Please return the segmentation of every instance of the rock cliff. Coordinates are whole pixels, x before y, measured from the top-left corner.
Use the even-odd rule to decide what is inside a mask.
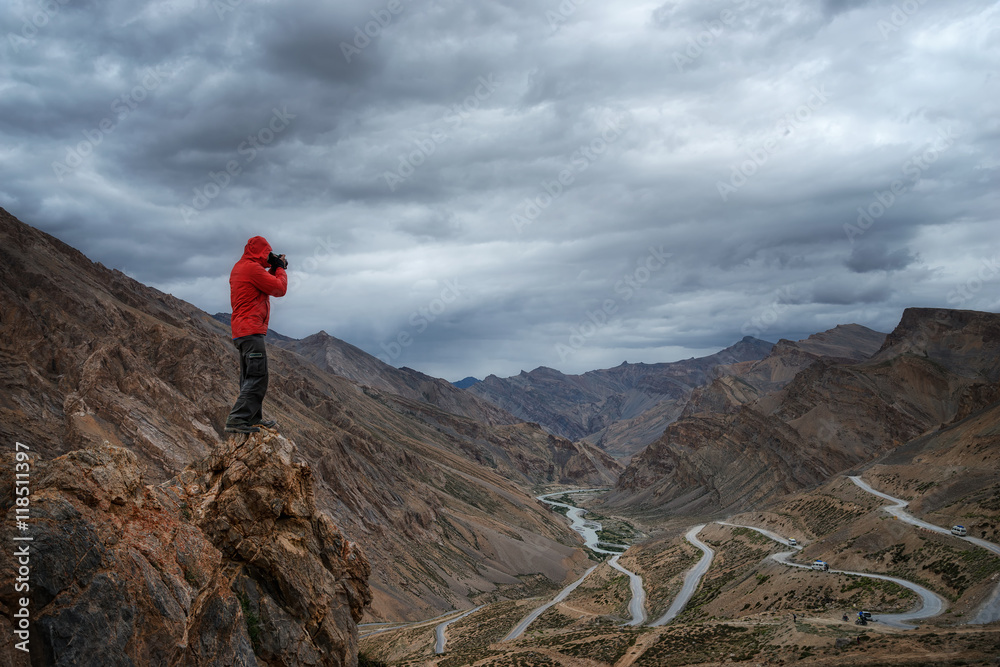
[[[357,624],[371,600],[369,563],[360,549],[341,534],[328,515],[316,508],[310,467],[294,461],[295,445],[275,432],[264,432],[230,439],[214,452],[160,485],[146,485],[136,454],[127,449],[104,444],[37,463],[28,531],[18,534],[31,536],[33,634],[30,645],[33,663],[50,665],[357,665]],[[23,657],[11,649],[12,631],[4,629],[0,654],[14,661]],[[9,527],[14,525],[11,493],[1,499]],[[0,592],[0,602],[9,609],[15,604],[10,586]],[[15,569],[8,549],[0,557],[3,571]]]
[[[781,492],[785,493],[815,485],[838,473],[869,462],[918,437],[982,409],[997,399],[996,384],[1000,374],[1000,315],[962,311],[909,309],[878,351],[865,361],[834,357],[812,359],[776,391],[767,392],[767,383],[757,378],[758,387],[743,381],[744,395],[726,394],[717,387],[694,403],[700,407],[669,426],[661,438],[633,459],[621,476],[615,493],[607,499],[615,506],[641,506],[647,509],[697,512],[748,509]],[[779,364],[771,363],[772,368],[783,367],[790,354],[776,347]],[[791,351],[804,362],[801,349]]]
[[[767,356],[758,361],[744,362],[717,368],[718,377],[711,382],[694,390],[682,413],[681,418],[701,413],[734,413],[740,406],[752,403],[764,395],[780,390],[791,382],[798,373],[819,360],[852,363],[865,361],[878,352],[887,335],[856,324],[841,325],[799,341],[779,340]]]

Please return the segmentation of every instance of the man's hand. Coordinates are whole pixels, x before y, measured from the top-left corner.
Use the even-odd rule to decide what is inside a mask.
[[[276,255],[273,252],[269,254],[268,261],[269,265],[273,268],[280,268],[287,269],[288,263],[286,259],[284,254]]]

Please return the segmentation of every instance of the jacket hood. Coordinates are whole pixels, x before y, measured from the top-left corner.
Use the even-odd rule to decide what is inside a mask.
[[[260,236],[256,236],[249,239],[245,247],[242,259],[248,259],[256,262],[262,265],[267,265],[267,259],[272,250],[271,247],[264,237]]]

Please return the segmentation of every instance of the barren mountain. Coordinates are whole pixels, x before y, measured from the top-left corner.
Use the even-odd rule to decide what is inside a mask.
[[[523,487],[551,481],[601,487],[615,480],[616,464],[601,453],[549,435],[528,424],[489,426],[416,400],[361,386],[318,367],[299,355],[272,345],[269,351],[271,382],[264,413],[278,420],[314,473],[317,507],[330,513],[345,535],[361,544],[372,564],[373,613],[377,617],[423,617],[470,604],[469,597],[506,590],[517,596],[522,575],[541,573],[560,583],[583,557],[566,525],[543,510]],[[132,451],[148,483],[162,483],[223,445],[222,427],[237,390],[237,358],[226,327],[197,308],[90,261],[74,249],[0,211],[0,387],[0,435],[6,442],[23,441],[43,460],[104,443]]]
[[[842,325],[799,341],[779,340],[768,355],[759,361],[739,363],[717,369],[718,377],[708,384],[695,389],[684,408],[683,417],[705,412],[734,412],[738,407],[752,402],[764,395],[782,389],[802,370],[819,360],[850,363],[867,360],[880,350],[887,335],[856,324]]]
[[[748,508],[777,492],[788,492],[822,482],[837,473],[874,459],[919,436],[997,400],[994,387],[1000,374],[1000,315],[967,311],[909,309],[872,359],[858,363],[819,358],[805,367],[781,390],[755,397],[748,388],[743,405],[728,400],[721,411],[692,413],[669,426],[663,436],[634,459],[623,474],[611,501],[617,506],[632,505],[678,511],[730,510]]]
[[[770,343],[747,337],[734,345],[710,356],[660,364],[630,364],[626,362],[614,368],[587,372],[581,375],[566,375],[553,369],[542,367],[504,380],[493,375],[467,389],[522,419],[537,423],[550,432],[574,440],[586,439],[615,456],[629,456],[657,438],[666,426],[679,415],[692,389],[710,381],[717,367],[764,357],[772,347]]]
[[[901,446],[869,467],[862,475],[881,491],[910,502],[908,510],[919,517],[940,526],[965,525],[970,535],[1000,543],[1000,403],[994,403],[988,407],[975,411],[946,427]],[[1000,387],[992,385],[994,392]]]
[[[319,368],[366,386],[407,398],[431,404],[448,412],[491,425],[508,425],[518,423],[522,420],[467,392],[444,380],[432,377],[409,368],[396,368],[350,344],[321,331],[303,339],[296,339],[271,332],[268,339],[278,346],[291,351],[312,362]],[[229,313],[220,313],[213,316],[228,327],[230,318]]]

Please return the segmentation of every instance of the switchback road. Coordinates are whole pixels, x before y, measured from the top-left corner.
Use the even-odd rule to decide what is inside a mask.
[[[682,612],[684,608],[695,592],[701,580],[711,565],[714,555],[714,551],[698,539],[697,535],[706,526],[702,524],[691,528],[685,536],[688,541],[703,551],[703,555],[699,562],[686,574],[682,588],[665,614],[651,624],[651,627],[659,627],[669,622]]]
[[[961,539],[988,550],[995,554],[1000,555],[1000,545],[978,538],[970,536],[956,536],[952,534],[950,529],[931,524],[915,517],[907,512],[908,501],[896,498],[876,490],[858,476],[852,476],[848,478],[864,491],[894,503],[893,505],[884,507],[886,512],[904,522],[933,532]],[[1000,620],[1000,583],[989,597],[970,623],[975,624],[985,624]]]

